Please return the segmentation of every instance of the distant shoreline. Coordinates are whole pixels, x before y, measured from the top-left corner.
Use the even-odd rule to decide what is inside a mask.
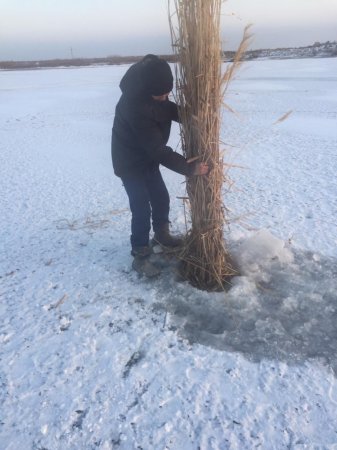
[[[137,62],[143,58],[143,56],[110,56],[112,57],[98,58],[83,58],[61,59],[44,60],[34,61],[0,61],[0,70],[16,70],[37,69],[69,67],[83,67],[103,65],[114,65],[131,64]],[[175,62],[177,58],[173,55],[158,55],[170,62]]]
[[[82,67],[130,64],[135,63],[144,57],[142,56],[111,56],[103,58],[83,58],[61,59],[30,61],[0,61],[0,70],[25,70],[38,69],[70,67]],[[324,43],[317,42],[311,46],[291,48],[263,49],[257,50],[250,50],[245,53],[242,59],[246,61],[253,60],[276,59],[322,58],[331,57],[337,57],[337,41],[328,41]],[[232,61],[235,55],[235,51],[224,51],[223,56],[224,62],[228,62]],[[158,55],[166,60],[173,63],[177,61],[177,55]]]

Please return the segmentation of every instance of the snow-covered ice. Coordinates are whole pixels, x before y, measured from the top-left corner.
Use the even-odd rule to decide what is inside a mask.
[[[227,449],[337,449],[337,184],[336,180],[337,156],[337,58],[308,60],[258,61],[246,63],[230,88],[226,101],[237,113],[223,112],[223,134],[226,161],[235,165],[228,174],[235,183],[229,194],[224,187],[224,199],[232,224],[224,234],[241,271],[228,293],[204,293],[177,279],[172,268],[166,268],[158,280],[149,282],[132,273],[129,246],[130,211],[120,180],[113,175],[110,158],[110,136],[115,104],[119,96],[118,82],[128,66],[0,72],[0,206],[0,448],[6,450],[47,449],[155,449],[190,450]],[[185,195],[182,176],[162,170],[171,195],[171,223],[176,232],[185,230],[183,207],[177,197]],[[179,146],[178,126],[174,127],[170,143],[175,148]],[[277,122],[287,111],[293,111],[285,121]]]

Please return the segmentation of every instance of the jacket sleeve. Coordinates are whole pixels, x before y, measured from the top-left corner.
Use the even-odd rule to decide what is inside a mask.
[[[194,170],[195,166],[195,163],[187,163],[186,159],[181,155],[178,153],[173,151],[170,147],[165,147],[171,151],[170,156],[169,158],[162,162],[160,163],[169,169],[186,176],[188,177],[193,175]]]
[[[189,164],[183,156],[178,153],[173,151],[169,146],[166,146],[161,133],[155,121],[146,116],[135,115],[132,119],[130,124],[133,131],[134,132],[140,146],[144,151],[149,160],[163,165],[169,169],[186,176],[192,176],[194,169],[194,164]]]

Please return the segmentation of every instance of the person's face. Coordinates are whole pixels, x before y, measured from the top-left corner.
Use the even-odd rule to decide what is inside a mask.
[[[152,98],[157,101],[165,101],[167,100],[170,93],[170,92],[159,96],[156,96],[152,95]]]

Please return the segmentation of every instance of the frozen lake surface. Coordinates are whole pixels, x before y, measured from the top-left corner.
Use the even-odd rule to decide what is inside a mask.
[[[142,449],[202,450],[215,449],[337,449],[337,169],[337,58],[298,60],[247,62],[230,88],[226,101],[237,113],[223,112],[223,137],[226,161],[243,168],[232,168],[228,174],[235,183],[229,193],[224,187],[224,201],[229,210],[231,224],[224,236],[242,271],[227,293],[202,293],[185,282],[179,282],[169,266],[157,281],[148,282],[132,272],[129,245],[130,211],[120,180],[113,175],[110,157],[110,137],[115,105],[120,95],[118,84],[127,66],[0,72],[0,208],[0,448],[5,450]],[[185,231],[185,217],[179,196],[186,195],[182,176],[162,169],[171,197],[171,220],[174,231]],[[173,127],[170,145],[179,150],[178,126]],[[277,121],[291,110],[288,119]]]

